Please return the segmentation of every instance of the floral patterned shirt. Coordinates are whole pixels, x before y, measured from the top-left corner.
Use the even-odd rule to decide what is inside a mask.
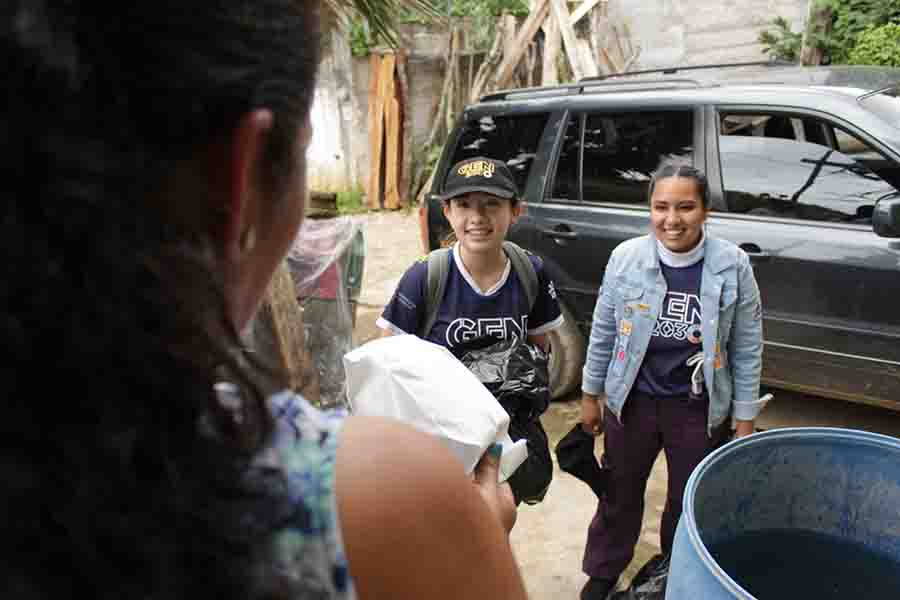
[[[272,553],[275,571],[297,597],[306,600],[351,600],[355,598],[339,528],[335,492],[335,460],[339,434],[346,412],[338,410],[325,412],[317,410],[302,397],[289,390],[271,397],[269,401],[275,420],[275,430],[270,449],[259,458],[257,465],[266,469],[277,468],[283,470],[292,511],[281,529],[274,535]]]

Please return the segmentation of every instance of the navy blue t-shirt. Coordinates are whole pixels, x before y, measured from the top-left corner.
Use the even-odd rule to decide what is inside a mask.
[[[481,293],[454,250],[447,256],[450,264],[447,283],[435,323],[424,339],[446,347],[457,356],[462,356],[466,351],[495,343],[497,339],[521,338],[548,332],[560,326],[563,320],[553,284],[548,278],[538,257],[529,254],[538,279],[538,293],[533,307],[529,315],[527,296],[514,269],[509,261],[504,275],[493,288]],[[407,270],[378,322],[379,326],[397,333],[418,334],[426,314],[427,263],[424,258]]]
[[[701,328],[702,320],[700,294],[703,260],[699,262],[687,267],[670,267],[661,263],[662,274],[667,283],[668,290],[658,319],[655,324],[646,354],[635,383],[637,390],[650,395],[667,397],[689,395],[693,368],[686,365],[687,360],[701,350]]]

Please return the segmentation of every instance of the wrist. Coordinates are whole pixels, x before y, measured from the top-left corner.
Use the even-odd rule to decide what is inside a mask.
[[[735,420],[735,431],[736,435],[741,436],[745,436],[754,433],[755,429],[755,420]]]

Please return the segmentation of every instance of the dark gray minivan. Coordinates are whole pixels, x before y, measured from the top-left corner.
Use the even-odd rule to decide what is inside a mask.
[[[710,178],[713,211],[707,223],[711,234],[733,241],[749,254],[763,296],[765,341],[763,382],[768,385],[900,410],[900,279],[900,239],[900,197],[900,98],[896,87],[877,90],[850,87],[776,83],[712,84],[694,79],[659,78],[648,80],[616,79],[490,94],[464,111],[440,161],[427,204],[428,240],[436,248],[446,227],[437,201],[447,170],[457,161],[479,154],[505,160],[516,175],[528,212],[510,232],[510,239],[542,257],[556,283],[568,324],[555,336],[552,366],[555,398],[577,387],[594,303],[608,256],[617,243],[649,231],[649,211],[646,194],[649,175],[663,160],[684,162],[702,168]]]

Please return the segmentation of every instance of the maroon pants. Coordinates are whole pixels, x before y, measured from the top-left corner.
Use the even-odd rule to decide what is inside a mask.
[[[652,397],[638,392],[632,392],[625,403],[621,421],[609,410],[604,410],[604,464],[611,470],[608,492],[599,504],[589,529],[582,569],[591,577],[617,579],[632,559],[642,524],[646,484],[653,465],[661,449],[665,451],[668,474],[667,498],[660,526],[661,548],[667,555],[671,550],[676,526],[682,510],[682,498],[689,475],[703,458],[723,441],[730,429],[729,420],[708,436],[707,427],[708,400],[702,399]]]

